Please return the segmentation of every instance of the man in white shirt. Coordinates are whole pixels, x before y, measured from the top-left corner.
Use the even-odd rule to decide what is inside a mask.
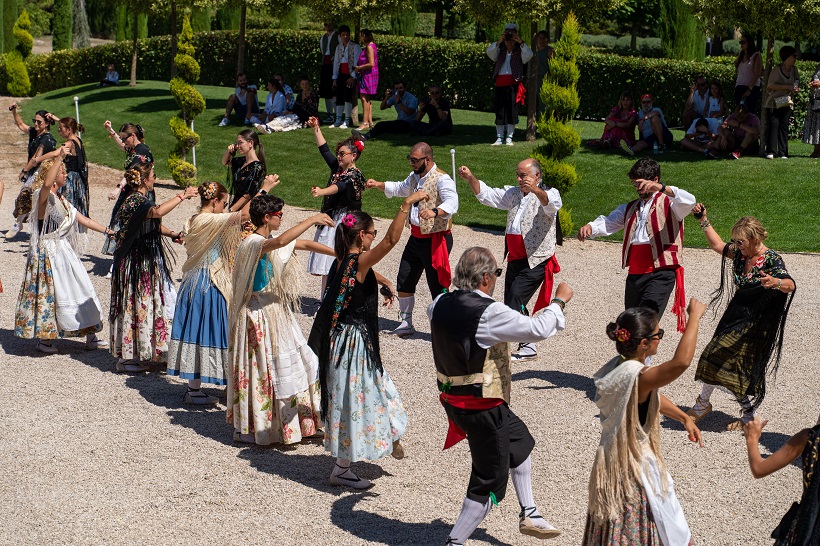
[[[517,185],[500,188],[491,188],[474,176],[467,166],[459,167],[458,176],[467,181],[479,202],[487,206],[508,211],[505,238],[506,259],[508,263],[505,278],[504,303],[516,312],[528,315],[527,304],[536,291],[542,287],[534,308],[534,313],[548,305],[554,282],[554,274],[560,270],[555,254],[557,239],[557,214],[562,205],[562,199],[557,189],[546,186],[542,181],[540,162],[530,158],[522,161],[517,165],[516,172]],[[513,361],[534,360],[537,356],[535,344],[522,342],[512,356]]]
[[[259,114],[259,107],[257,99],[257,86],[248,84],[247,77],[244,73],[239,73],[236,79],[236,87],[234,92],[229,98],[226,107],[223,119],[219,124],[219,128],[230,124],[230,114],[234,111],[243,120],[245,125],[252,125],[251,118],[255,114]]]
[[[643,157],[634,164],[628,175],[639,197],[627,204],[620,205],[607,216],[601,216],[580,228],[577,236],[580,241],[590,238],[611,235],[623,229],[622,268],[629,267],[625,289],[625,308],[647,307],[656,311],[660,317],[664,312],[673,288],[677,287],[673,311],[678,317],[678,331],[684,331],[686,302],[683,281],[682,253],[683,247],[683,221],[697,201],[691,193],[673,186],[668,186],[660,181],[660,166],[656,161]]]
[[[488,46],[486,53],[494,63],[493,75],[495,86],[494,107],[496,114],[495,122],[497,138],[493,145],[505,144],[509,146],[513,146],[513,134],[518,115],[517,107],[519,88],[523,86],[524,72],[524,65],[533,57],[534,53],[530,48],[518,35],[516,23],[506,24],[504,31],[498,41]]]
[[[690,94],[686,102],[682,116],[684,127],[689,127],[697,118],[704,117],[708,117],[707,107],[710,95],[708,83],[705,76],[701,75],[696,77],[694,82],[690,89]]]
[[[472,471],[461,512],[448,538],[448,545],[463,545],[489,512],[493,503],[497,504],[504,499],[508,482],[511,476],[521,510],[519,514],[519,532],[542,539],[557,537],[561,532],[541,516],[534,501],[531,479],[532,464],[531,455],[535,442],[524,423],[510,410],[510,342],[534,342],[547,339],[565,328],[564,306],[573,297],[573,290],[564,282],[558,285],[555,299],[535,318],[524,315],[493,299],[492,294],[501,271],[490,250],[473,246],[465,251],[455,269],[453,283],[458,290],[438,296],[429,306],[427,312],[430,319],[433,353],[441,402],[450,421],[444,450],[467,438],[470,450]]]
[[[451,283],[449,255],[453,243],[451,231],[452,217],[458,210],[458,196],[455,182],[434,163],[432,148],[427,143],[419,142],[413,146],[407,158],[414,171],[402,182],[379,182],[373,179],[366,180],[366,188],[377,188],[384,192],[386,197],[406,197],[419,190],[427,192],[431,199],[419,203],[411,209],[409,217],[411,235],[402,254],[396,285],[401,322],[391,333],[403,337],[415,333],[412,321],[416,287],[424,271],[432,297],[448,290]]]
[[[324,22],[325,34],[321,36],[320,41],[321,63],[319,87],[319,97],[324,99],[327,114],[327,118],[323,120],[323,124],[332,124],[335,120],[335,95],[333,87],[333,73],[334,57],[339,38],[335,30],[335,25],[331,22]]]

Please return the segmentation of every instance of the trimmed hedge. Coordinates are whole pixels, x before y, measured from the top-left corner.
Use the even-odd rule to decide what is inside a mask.
[[[656,97],[656,105],[663,109],[669,123],[677,125],[694,76],[700,74],[723,83],[727,100],[731,108],[735,73],[733,59],[729,57],[712,58],[705,62],[688,62],[666,59],[631,57],[585,51],[578,56],[578,66],[582,74],[577,88],[582,101],[576,115],[580,119],[604,119],[624,89],[639,95],[648,91]],[[456,40],[378,36],[381,90],[398,78],[404,79],[414,93],[421,93],[429,83],[441,83],[454,108],[491,111],[493,98],[492,64],[485,54],[486,45]],[[261,81],[273,71],[281,71],[290,82],[305,72],[318,83],[320,31],[253,30],[247,32],[245,69],[251,81]],[[128,67],[131,61],[131,43],[118,43],[88,48],[60,51],[48,54],[32,55],[26,60],[34,94],[70,86],[99,81],[109,60],[117,66]],[[234,87],[237,31],[216,31],[195,34],[192,43],[196,50],[195,59],[206,68],[201,75],[200,84]],[[169,81],[170,77],[170,37],[143,39],[138,42],[138,75],[140,79]],[[801,129],[809,97],[805,84],[796,102],[796,122],[793,135]],[[804,81],[814,72],[815,62],[798,61],[798,68]],[[6,93],[5,70],[0,70],[0,92]]]

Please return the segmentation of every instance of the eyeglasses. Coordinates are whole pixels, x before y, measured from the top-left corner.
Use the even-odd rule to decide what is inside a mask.
[[[229,200],[225,200],[221,202],[223,206],[223,207],[227,207],[228,205]]]
[[[485,273],[485,274],[489,275],[493,274],[496,278],[500,277],[503,271],[503,269],[499,267],[500,268],[497,268],[493,271]]]
[[[133,134],[133,133],[131,134],[121,134],[119,135],[121,140],[124,141],[125,141],[130,138]]]
[[[283,217],[283,213],[282,211],[279,211],[271,213],[272,215],[273,216],[281,219]]]
[[[741,239],[732,239],[729,241],[737,246],[742,246],[748,242],[747,240]]]
[[[410,163],[414,165],[415,165],[424,160],[429,156],[424,156],[419,158],[415,158],[408,155],[407,158]]]
[[[664,336],[664,329],[659,328],[658,332],[645,337],[647,338],[644,339],[652,340],[653,338],[657,338],[658,340],[662,340]]]
[[[353,155],[353,153],[351,152],[347,152],[340,150],[336,155],[337,158],[342,158],[346,156],[347,155]]]
[[[369,231],[363,230],[362,232],[370,235],[375,238],[377,236],[378,230],[374,229],[373,231]]]

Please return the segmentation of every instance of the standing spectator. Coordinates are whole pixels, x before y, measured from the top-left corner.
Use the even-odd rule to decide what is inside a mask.
[[[516,103],[523,102],[523,87],[524,71],[523,67],[533,56],[533,52],[530,48],[518,35],[516,23],[506,24],[504,31],[498,41],[488,46],[486,53],[494,63],[493,74],[495,86],[494,108],[496,115],[495,121],[497,138],[493,145],[513,145],[513,134],[518,115]]]
[[[230,122],[229,116],[234,110],[238,116],[243,119],[246,125],[251,125],[250,120],[253,114],[259,113],[259,107],[257,97],[257,86],[248,84],[247,77],[244,73],[239,73],[236,78],[236,86],[233,94],[229,97],[223,118],[219,124],[220,127],[227,126]]]
[[[815,158],[820,157],[820,110],[815,110],[815,108],[820,108],[820,64],[818,64],[813,75],[809,85],[811,91],[810,95],[809,108],[807,109],[802,141],[806,143],[814,146],[813,153],[808,157]]]
[[[739,42],[741,50],[734,63],[737,71],[737,76],[734,91],[734,99],[735,105],[745,104],[751,114],[756,113],[761,94],[761,76],[763,68],[761,55],[756,48],[753,35],[744,34]]]
[[[633,105],[634,103],[630,92],[626,91],[622,93],[617,106],[612,108],[605,122],[605,127],[601,139],[588,141],[588,146],[594,148],[602,148],[605,150],[616,149],[622,146],[621,142],[625,142],[627,147],[630,148],[635,145],[635,128],[638,121],[638,117]]]
[[[771,70],[768,80],[767,90],[769,91],[764,106],[768,118],[767,133],[764,139],[768,160],[778,156],[782,159],[788,159],[788,137],[789,125],[794,106],[792,95],[799,91],[799,74],[795,64],[799,54],[793,46],[785,46],[780,49],[779,54],[782,62]]]
[[[223,165],[230,167],[232,172],[231,207],[244,195],[253,196],[258,192],[260,186],[266,175],[266,166],[264,148],[259,139],[258,135],[250,129],[245,129],[238,134],[235,143],[228,146],[222,158]],[[239,157],[234,157],[237,153],[242,155]]]
[[[638,123],[640,134],[640,139],[631,149],[622,139],[621,144],[622,149],[629,155],[651,148],[658,153],[662,153],[666,150],[666,145],[670,145],[673,141],[673,136],[666,123],[663,113],[661,109],[653,106],[653,98],[651,94],[644,94],[641,98],[641,109],[638,113]]]
[[[383,100],[380,105],[380,110],[385,110],[392,106],[396,109],[397,119],[393,121],[381,121],[366,133],[362,133],[358,130],[353,130],[354,136],[364,141],[388,133],[411,133],[414,128],[418,106],[418,99],[406,90],[406,83],[402,80],[396,80],[393,89],[387,89]]]
[[[324,124],[332,124],[334,121],[335,105],[335,95],[333,87],[334,57],[339,42],[339,38],[336,32],[334,23],[325,21],[324,25],[325,33],[320,39],[321,65],[320,72],[319,93],[319,97],[324,99],[327,116],[323,121]]]
[[[376,96],[379,80],[378,49],[373,40],[372,32],[368,29],[362,29],[360,32],[360,40],[364,46],[364,48],[358,58],[358,63],[356,67],[357,80],[359,81],[358,90],[362,100],[363,108],[363,117],[362,122],[358,129],[363,130],[374,126],[372,115],[372,104],[371,99]]]
[[[540,90],[542,86],[544,77],[549,73],[549,63],[555,56],[555,49],[549,45],[549,30],[542,30],[537,33],[536,39],[537,41],[537,48],[536,52],[537,60],[537,76],[538,86],[536,92],[538,97],[537,106],[537,117],[539,120],[543,109],[543,104],[540,97]]]
[[[724,98],[722,85],[717,81],[713,81],[710,85],[710,90],[706,109],[703,116],[710,119],[717,119],[721,124],[723,120],[730,112],[727,106]]]
[[[355,77],[355,67],[361,52],[359,45],[350,40],[350,29],[346,24],[339,28],[340,41],[335,52],[333,70],[333,85],[336,101],[335,105],[336,115],[334,126],[345,129],[352,125],[351,116],[356,82]]]
[[[690,89],[690,94],[685,104],[683,115],[682,115],[684,127],[689,127],[698,117],[706,117],[708,109],[709,95],[709,90],[706,77],[701,75],[696,77],[694,82]]]
[[[117,86],[119,81],[120,77],[118,73],[115,69],[115,65],[109,62],[107,66],[107,72],[104,78],[100,82],[99,87],[113,86]]]
[[[734,113],[729,115],[724,122],[718,129],[718,137],[715,144],[716,149],[724,151],[733,150],[730,155],[734,159],[738,159],[746,153],[755,155],[759,152],[760,120],[756,115],[750,113],[746,104],[741,104],[736,109]]]
[[[416,134],[424,136],[438,136],[451,134],[453,125],[450,108],[450,104],[448,100],[442,96],[441,87],[434,84],[429,86],[428,91],[428,99],[419,103],[418,109],[416,115],[416,121],[414,125]],[[426,114],[430,123],[425,123],[421,121]]]
[[[279,73],[274,74],[274,79],[280,83],[281,91],[284,95],[286,100],[286,110],[291,110],[295,103],[295,96],[293,90],[285,81],[283,74]]]

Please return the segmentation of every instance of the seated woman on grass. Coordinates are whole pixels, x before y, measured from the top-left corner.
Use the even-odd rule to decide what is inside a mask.
[[[616,149],[620,148],[620,142],[624,139],[630,148],[636,143],[635,130],[637,123],[637,113],[633,106],[633,101],[631,93],[627,91],[622,93],[617,106],[613,107],[605,122],[605,126],[603,134],[601,138],[588,141],[588,146],[592,148],[600,148],[605,150]]]

